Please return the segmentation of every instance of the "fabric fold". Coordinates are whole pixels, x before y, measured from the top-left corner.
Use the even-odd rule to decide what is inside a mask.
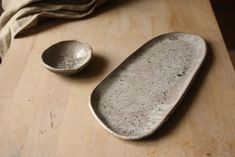
[[[82,18],[92,13],[94,9],[105,2],[107,0],[23,0],[19,1],[11,0],[3,0],[3,7],[4,11],[0,19],[0,27],[2,28],[0,34],[0,57],[3,58],[10,46],[11,41],[15,38],[16,35],[24,31],[37,25],[38,21],[41,17],[46,18],[48,17],[53,18],[76,19]]]

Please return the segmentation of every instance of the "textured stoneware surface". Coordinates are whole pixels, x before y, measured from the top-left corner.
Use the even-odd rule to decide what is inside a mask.
[[[91,96],[90,101],[90,107],[93,114],[103,127],[116,136],[128,140],[140,139],[153,133],[166,119],[178,103],[184,94],[203,61],[206,55],[206,43],[202,38],[196,35],[185,33],[168,33],[155,38],[148,42],[129,57],[103,81],[96,87]]]
[[[45,67],[49,70],[53,72],[65,75],[69,75],[77,73],[79,71],[86,66],[91,59],[92,55],[92,50],[90,46],[88,44],[81,42],[73,40],[68,40],[70,41],[64,41],[57,43],[46,49],[42,55],[42,60]]]

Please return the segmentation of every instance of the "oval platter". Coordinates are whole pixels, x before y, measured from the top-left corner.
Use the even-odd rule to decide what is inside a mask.
[[[112,72],[95,88],[90,97],[90,108],[94,116],[104,128],[114,135],[120,138],[130,140],[135,140],[143,138],[150,135],[158,129],[166,120],[182,99],[199,69],[205,58],[207,49],[205,40],[197,35],[186,33],[174,32],[161,35],[149,41],[132,54]]]

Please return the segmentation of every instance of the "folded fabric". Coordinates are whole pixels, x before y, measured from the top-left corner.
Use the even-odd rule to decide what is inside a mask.
[[[6,53],[10,46],[11,41],[15,38],[15,36],[23,31],[28,29],[38,24],[38,20],[42,17],[64,18],[69,19],[78,19],[86,16],[93,12],[94,9],[107,0],[2,0],[2,6],[4,11],[0,18],[0,27],[2,28],[0,34],[0,57],[3,57]]]

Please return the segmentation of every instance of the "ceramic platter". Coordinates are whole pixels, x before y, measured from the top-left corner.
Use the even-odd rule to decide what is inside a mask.
[[[90,98],[90,107],[93,114],[102,126],[111,133],[119,138],[131,140],[140,139],[151,134],[159,128],[166,120],[170,114],[175,108],[182,98],[196,74],[206,55],[206,42],[199,36],[187,33],[181,33],[175,32],[162,35],[155,38],[146,43],[130,56],[119,66],[104,79],[93,91]]]

